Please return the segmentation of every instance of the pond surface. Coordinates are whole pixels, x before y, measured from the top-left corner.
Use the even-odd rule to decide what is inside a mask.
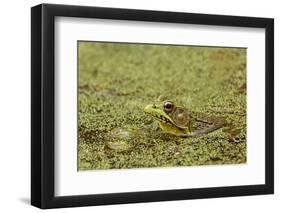
[[[224,48],[148,45],[139,45],[111,43],[79,42],[79,87],[78,154],[79,170],[129,168],[189,166],[223,164],[229,164],[246,163],[246,49],[238,48]],[[191,110],[212,116],[225,117],[232,125],[227,127],[199,137],[189,138],[182,138],[163,133],[151,117],[144,113],[143,109],[148,104],[156,103],[159,97],[166,97]],[[229,137],[233,134],[233,138]]]

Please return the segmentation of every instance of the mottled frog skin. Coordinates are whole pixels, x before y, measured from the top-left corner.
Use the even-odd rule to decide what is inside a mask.
[[[162,103],[158,105],[154,104],[150,104],[145,107],[144,111],[158,121],[160,127],[164,132],[181,137],[191,137],[204,135],[214,131],[221,128],[226,124],[225,120],[221,118],[217,118],[213,117],[200,113],[193,112],[182,106],[178,106],[172,101],[167,100]]]

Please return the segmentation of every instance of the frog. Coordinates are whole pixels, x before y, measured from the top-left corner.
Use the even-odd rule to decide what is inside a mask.
[[[216,117],[193,111],[183,106],[178,105],[173,101],[169,100],[165,100],[160,104],[149,104],[144,107],[144,112],[146,113],[158,121],[160,129],[166,133],[180,137],[185,138],[199,136],[201,136],[220,129],[226,125],[226,120],[220,117]]]

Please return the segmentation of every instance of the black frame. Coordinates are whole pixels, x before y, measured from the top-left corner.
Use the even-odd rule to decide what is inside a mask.
[[[236,196],[267,194],[274,194],[274,20],[269,18],[244,17],[186,13],[141,10],[121,9],[79,6],[73,6],[46,4],[42,4],[31,8],[31,125],[31,204],[40,208],[53,208],[98,205],[129,203],[163,201],[174,200]],[[255,28],[264,28],[266,32],[266,53],[265,59],[266,63],[265,68],[266,106],[265,167],[265,184],[257,185],[188,189],[121,193],[66,196],[55,197],[54,194],[55,185],[54,178],[55,173],[54,168],[54,133],[55,129],[54,120],[54,97],[55,93],[54,82],[54,22],[56,16],[110,19],[121,20],[176,23],[208,25],[248,27]]]

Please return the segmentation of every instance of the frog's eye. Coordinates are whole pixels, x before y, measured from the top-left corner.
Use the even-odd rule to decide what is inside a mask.
[[[164,111],[167,112],[171,112],[173,109],[173,103],[169,101],[166,101],[164,104]]]

